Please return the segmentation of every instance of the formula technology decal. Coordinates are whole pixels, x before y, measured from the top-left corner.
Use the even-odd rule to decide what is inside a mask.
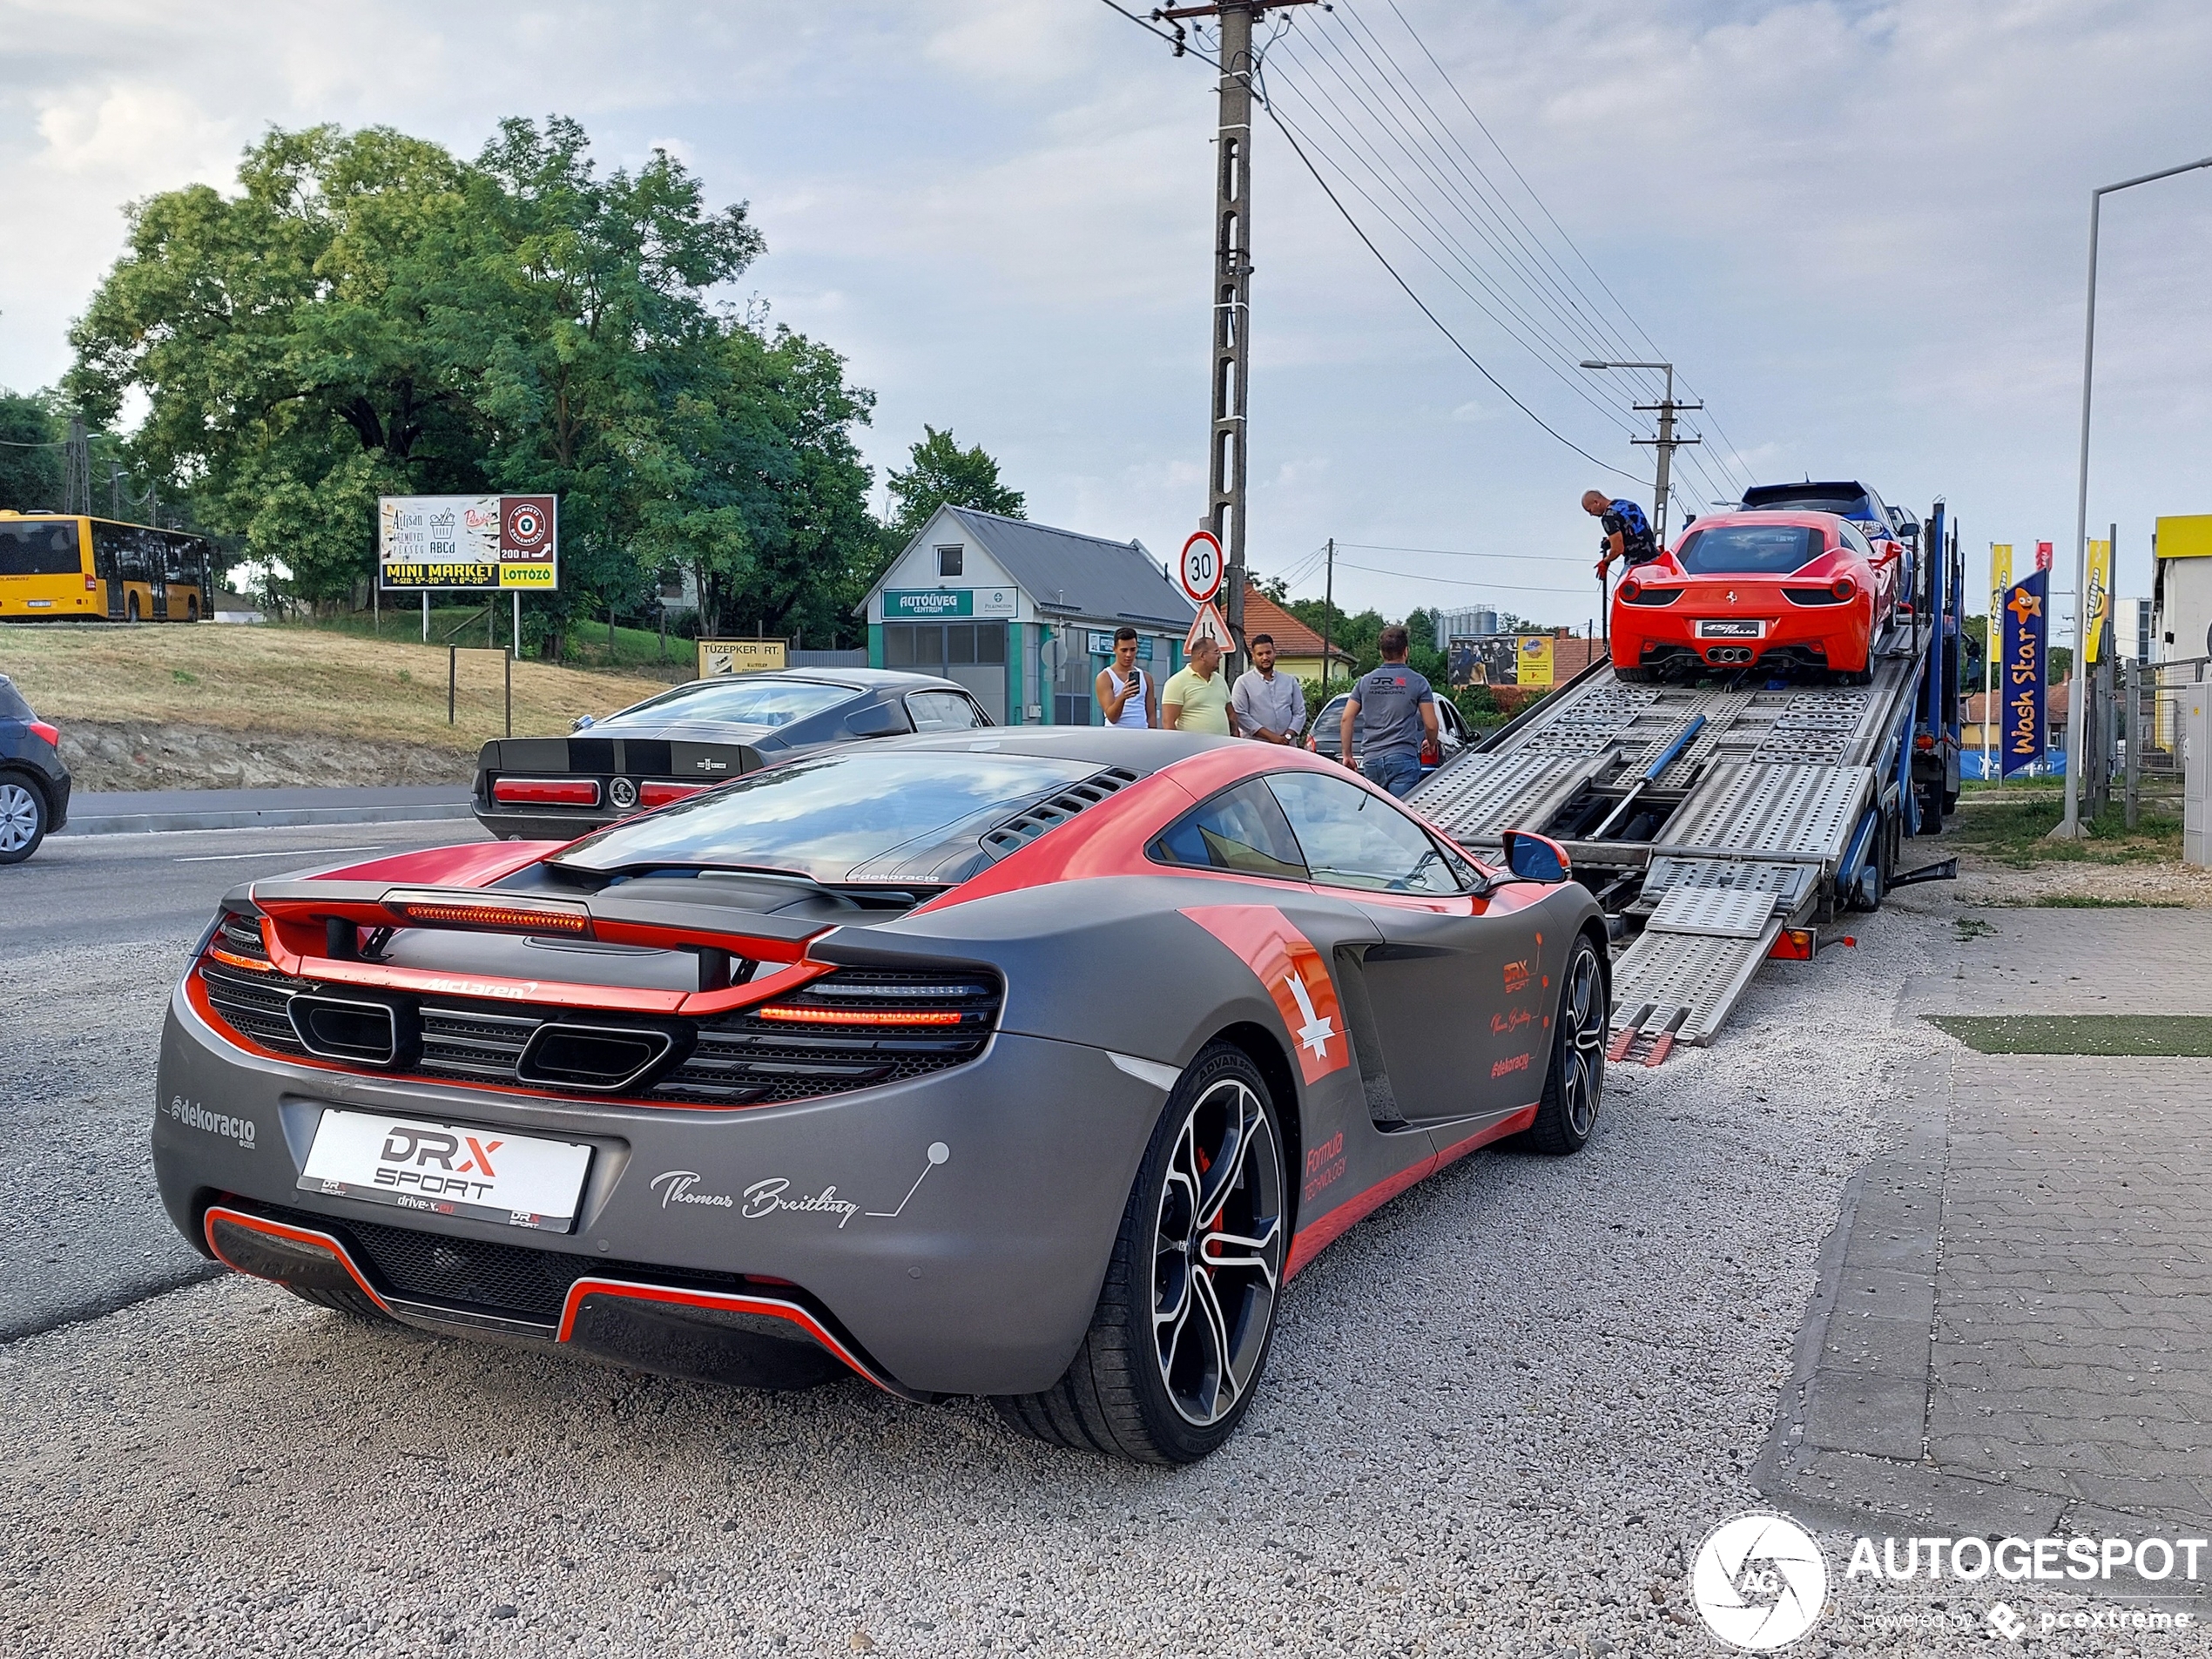
[[[1293,1041],[1305,1082],[1310,1086],[1350,1064],[1349,1040],[1333,984],[1320,954],[1278,908],[1271,906],[1211,906],[1184,908],[1181,913],[1208,932],[1242,959],[1268,990]]]

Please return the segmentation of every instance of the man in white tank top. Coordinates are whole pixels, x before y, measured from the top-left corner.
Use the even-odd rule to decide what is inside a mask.
[[[1137,635],[1134,629],[1125,625],[1116,630],[1114,637],[1114,660],[1096,677],[1094,691],[1106,725],[1130,729],[1146,729],[1158,726],[1157,687],[1151,675],[1137,666]]]

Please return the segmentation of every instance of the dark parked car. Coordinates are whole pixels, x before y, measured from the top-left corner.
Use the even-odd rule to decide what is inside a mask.
[[[782,671],[692,681],[601,719],[583,718],[568,738],[498,738],[480,751],[474,813],[487,830],[502,838],[567,840],[639,812],[665,805],[802,753],[854,740],[968,729],[993,725],[988,714],[957,682],[924,674],[855,668]]]
[[[1433,762],[1424,757],[1424,776],[1460,752],[1473,739],[1473,734],[1465,719],[1449,697],[1440,691],[1435,699],[1440,731],[1440,757]],[[1334,695],[1309,725],[1306,746],[1310,752],[1331,759],[1339,759],[1341,723],[1349,691]]]
[[[65,823],[71,779],[58,754],[59,731],[38,718],[7,677],[0,675],[0,866],[28,860],[49,832]]]

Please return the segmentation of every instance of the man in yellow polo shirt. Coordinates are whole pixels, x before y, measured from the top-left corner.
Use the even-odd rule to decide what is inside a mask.
[[[1220,671],[1221,652],[1218,644],[1211,638],[1202,638],[1191,651],[1187,664],[1167,680],[1161,692],[1161,725],[1164,729],[1224,736],[1234,735],[1229,685]]]

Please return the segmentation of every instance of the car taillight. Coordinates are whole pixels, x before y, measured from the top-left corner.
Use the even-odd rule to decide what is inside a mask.
[[[1838,600],[1849,600],[1856,591],[1856,585],[1851,577],[1845,576],[1836,578],[1831,584],[1831,590]]]
[[[555,805],[590,807],[599,805],[601,786],[593,779],[500,779],[494,781],[491,793],[496,803],[513,805]]]
[[[645,783],[639,786],[638,799],[641,806],[646,808],[658,807],[705,792],[712,786],[679,783]]]
[[[43,721],[33,720],[27,723],[27,729],[51,746],[58,747],[60,733],[56,726]]]
[[[1619,597],[1624,600],[1633,601],[1642,590],[1640,583],[1632,578],[1622,583],[1618,590]]]
[[[85,590],[89,592],[97,591],[98,584],[98,578],[87,575],[84,578]]]

